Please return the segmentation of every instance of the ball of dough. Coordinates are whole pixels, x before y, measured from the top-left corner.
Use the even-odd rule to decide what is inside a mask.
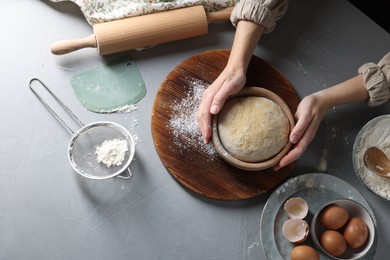
[[[248,162],[260,162],[269,159],[278,153],[285,146],[288,141],[288,137],[290,129],[289,120],[279,105],[267,98],[254,96],[244,97],[233,98],[225,104],[220,113],[218,119],[218,131],[221,143],[228,152],[237,159]]]

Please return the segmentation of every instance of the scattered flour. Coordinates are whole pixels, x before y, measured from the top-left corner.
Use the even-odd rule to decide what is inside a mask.
[[[138,109],[136,105],[134,104],[128,104],[126,105],[112,109],[113,110],[108,110],[102,109],[99,111],[97,112],[104,113],[129,113],[137,110]]]
[[[260,246],[260,243],[258,242],[253,242],[248,248],[248,252]]]
[[[133,139],[135,145],[137,145],[141,140],[138,135],[136,131],[136,127],[138,124],[138,113],[137,115],[138,107],[135,104],[129,105],[122,108],[122,111],[126,111],[121,113],[126,113],[131,112],[132,116],[130,122],[130,134],[132,135]],[[126,119],[128,119],[127,116]]]
[[[104,164],[108,167],[110,167],[114,165],[119,167],[122,163],[128,150],[127,140],[115,139],[111,139],[113,140],[108,140],[104,141],[101,145],[97,147],[95,154],[97,155],[97,161]]]
[[[115,110],[115,112],[122,113],[129,113],[133,111],[136,111],[138,109],[136,105],[134,104],[129,104],[124,106],[123,106]]]
[[[208,86],[208,84],[200,80],[192,80],[189,85],[187,96],[180,101],[172,104],[172,108],[174,112],[174,116],[170,119],[169,123],[168,123],[173,132],[172,132],[175,138],[174,144],[181,149],[192,149],[198,146],[202,150],[212,157],[216,156],[217,152],[212,144],[205,144],[198,124],[196,120],[199,105],[204,91]],[[179,141],[185,139],[186,143]]]
[[[326,172],[327,167],[327,163],[326,159],[328,155],[328,151],[326,148],[323,152],[323,153],[316,168],[318,172]]]
[[[356,164],[356,170],[362,180],[366,185],[370,189],[375,193],[384,198],[390,200],[390,179],[383,178],[377,175],[367,168],[364,164],[363,156],[366,149],[371,146],[375,146],[381,149],[388,155],[390,155],[390,117],[387,116],[380,119],[373,124],[368,126],[362,134],[360,138],[355,145],[355,149],[354,160]]]
[[[130,122],[129,127],[130,125],[129,131],[133,138],[133,139],[135,146],[141,141],[136,131],[136,126],[137,128],[139,118],[138,115],[138,108],[136,104],[132,104],[130,105],[126,105],[121,108],[117,111],[115,112],[122,113],[130,113],[130,118],[127,116],[124,118]]]

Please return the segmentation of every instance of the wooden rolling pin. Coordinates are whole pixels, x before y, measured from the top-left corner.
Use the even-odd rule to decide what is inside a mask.
[[[204,35],[208,33],[208,24],[218,21],[224,21],[229,20],[233,6],[219,11],[206,14],[202,5],[196,6],[188,7],[134,17],[108,22],[93,25],[93,34],[87,37],[80,39],[67,40],[54,43],[51,47],[52,54],[60,55],[72,52],[86,47],[97,48],[100,55],[105,55],[129,50],[138,48],[142,48],[168,42]]]

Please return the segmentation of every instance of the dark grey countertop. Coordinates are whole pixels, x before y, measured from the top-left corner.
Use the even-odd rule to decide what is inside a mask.
[[[69,81],[72,76],[105,63],[122,55],[116,54],[102,57],[93,49],[86,49],[62,56],[50,54],[50,46],[54,41],[89,36],[92,30],[77,6],[71,3],[51,3],[47,1],[20,0],[4,3],[0,29],[1,68],[0,73],[1,140],[0,157],[0,259],[224,259],[266,259],[260,240],[259,230],[262,211],[271,191],[253,199],[241,201],[217,201],[201,197],[190,192],[176,182],[162,164],[154,147],[151,131],[151,113],[157,89],[168,73],[178,64],[190,56],[208,50],[230,48],[235,31],[230,23],[211,24],[208,36],[159,45],[142,51],[130,51],[129,55],[135,60],[147,87],[147,94],[137,105],[137,111],[121,114],[97,114],[84,109],[73,94]],[[390,35],[346,0],[316,1],[291,1],[287,15],[280,21],[273,32],[262,37],[255,53],[281,71],[291,82],[300,97],[333,85],[355,75],[359,66],[370,61],[377,62],[390,48]],[[41,78],[85,123],[102,120],[114,121],[134,132],[139,138],[131,168],[134,175],[130,180],[116,178],[100,181],[83,178],[73,171],[67,159],[66,151],[70,136],[41,105],[28,89],[28,81],[34,77]],[[379,107],[369,108],[364,104],[349,105],[331,109],[323,122],[316,137],[292,172],[291,177],[319,171],[320,164],[323,171],[342,179],[359,190],[372,208],[378,223],[378,238],[377,259],[385,259],[388,254],[386,245],[390,243],[389,202],[368,190],[357,178],[352,165],[352,150],[355,138],[362,126],[374,117],[390,113],[390,102]]]

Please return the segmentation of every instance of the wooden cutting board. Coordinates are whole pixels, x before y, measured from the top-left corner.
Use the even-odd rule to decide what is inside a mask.
[[[161,161],[174,179],[191,191],[209,198],[223,200],[237,200],[253,198],[266,192],[280,184],[286,178],[293,168],[294,163],[276,172],[271,169],[256,171],[245,171],[234,167],[224,161],[216,152],[211,144],[207,145],[203,144],[199,128],[193,129],[197,110],[200,100],[198,87],[203,89],[213,82],[223,70],[230,54],[229,50],[216,50],[201,53],[191,57],[181,63],[172,70],[161,85],[156,95],[152,112],[152,132],[154,144]],[[277,69],[258,57],[252,56],[248,70],[246,86],[257,86],[269,89],[280,96],[287,104],[294,115],[300,100],[291,84]]]

